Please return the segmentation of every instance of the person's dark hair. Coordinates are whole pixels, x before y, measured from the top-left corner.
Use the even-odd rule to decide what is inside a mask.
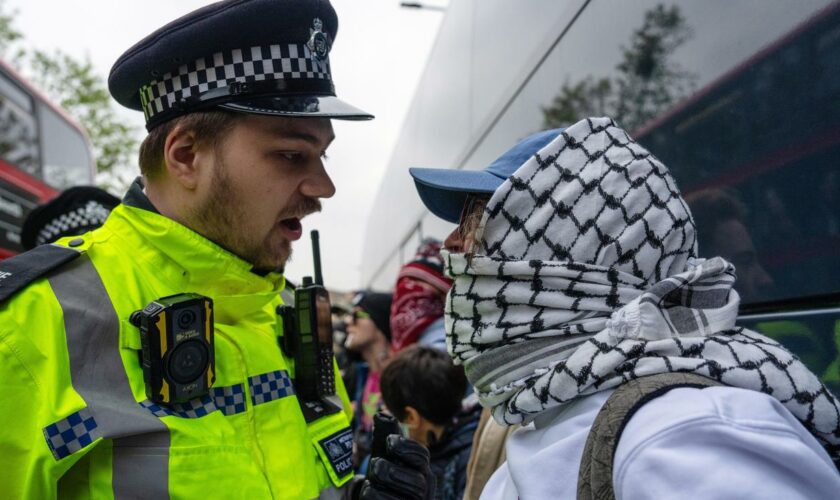
[[[454,365],[448,354],[438,349],[419,345],[413,345],[401,351],[390,360],[380,377],[380,386],[383,400],[390,411],[399,421],[406,418],[405,407],[410,406],[415,408],[422,417],[437,425],[446,425],[458,412],[467,387],[467,381],[462,367]]]
[[[357,307],[368,313],[376,326],[390,342],[391,339],[390,314],[393,294],[387,293],[374,292],[369,290],[357,291],[351,302],[352,307]]]
[[[235,112],[215,110],[192,113],[176,118],[162,124],[151,130],[140,146],[139,163],[141,173],[148,179],[153,179],[160,176],[164,168],[164,149],[167,136],[177,127],[184,128],[193,131],[200,143],[215,146],[219,144],[224,134],[229,131],[238,120],[242,119],[243,115]]]

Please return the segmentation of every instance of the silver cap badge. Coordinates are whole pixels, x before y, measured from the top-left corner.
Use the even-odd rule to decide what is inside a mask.
[[[314,56],[319,60],[324,60],[327,58],[330,48],[330,43],[329,36],[322,31],[323,27],[322,21],[318,18],[313,18],[313,26],[310,30],[310,38],[307,45]]]

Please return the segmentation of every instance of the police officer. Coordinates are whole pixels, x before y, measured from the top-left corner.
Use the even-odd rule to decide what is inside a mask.
[[[334,137],[330,119],[365,120],[373,117],[335,98],[328,56],[336,37],[338,18],[327,0],[230,0],[209,5],[166,25],[129,49],[115,64],[108,79],[111,93],[119,103],[144,113],[149,134],[140,148],[140,176],[100,229],[40,247],[0,263],[0,433],[0,483],[9,498],[94,497],[312,498],[337,496],[352,478],[349,400],[338,376],[331,412],[303,405],[296,393],[294,359],[277,345],[285,330],[277,313],[284,281],[282,269],[302,231],[302,220],[336,191],[321,160]],[[179,316],[177,336],[165,313],[187,291],[207,306]]]

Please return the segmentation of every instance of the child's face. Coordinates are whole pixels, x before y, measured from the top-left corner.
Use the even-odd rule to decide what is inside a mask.
[[[408,424],[400,421],[400,426],[403,434],[407,437],[418,442],[423,445],[427,445],[426,438],[417,426],[411,426]]]
[[[421,416],[417,410],[412,407],[405,407],[405,419],[399,422],[402,433],[407,437],[418,442],[424,446],[428,446],[429,432],[434,430],[436,426],[428,420]]]

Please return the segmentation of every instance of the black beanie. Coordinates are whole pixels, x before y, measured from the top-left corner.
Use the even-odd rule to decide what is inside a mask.
[[[367,291],[360,291],[355,294],[352,305],[361,309],[368,313],[376,326],[385,336],[390,341],[391,337],[390,322],[390,313],[392,298],[392,294]]]

